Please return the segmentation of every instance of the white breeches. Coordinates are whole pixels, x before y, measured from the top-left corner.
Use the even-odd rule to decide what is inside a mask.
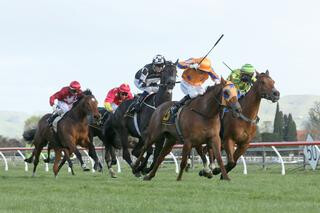
[[[70,105],[62,101],[58,101],[57,108],[57,112],[60,116],[61,115],[67,112],[72,108],[72,104],[70,104]]]
[[[200,86],[195,86],[191,85],[185,81],[183,80],[181,80],[181,82],[180,86],[182,91],[185,95],[189,95],[192,98],[194,98],[198,96],[199,95],[200,95],[204,94],[205,90],[206,89],[204,89]]]

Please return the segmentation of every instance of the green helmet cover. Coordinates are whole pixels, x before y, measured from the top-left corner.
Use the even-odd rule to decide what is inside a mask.
[[[240,70],[242,73],[249,74],[253,74],[255,72],[255,68],[250,64],[246,64],[242,66]]]

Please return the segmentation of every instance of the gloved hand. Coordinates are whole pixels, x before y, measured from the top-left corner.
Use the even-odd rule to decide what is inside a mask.
[[[57,104],[53,104],[52,107],[53,112],[57,111]]]
[[[195,63],[190,65],[189,64],[189,68],[197,69],[201,66],[199,64]]]
[[[158,86],[158,84],[154,82],[149,84],[150,87],[154,87]]]

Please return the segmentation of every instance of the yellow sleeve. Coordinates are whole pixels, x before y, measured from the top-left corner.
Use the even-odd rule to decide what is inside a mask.
[[[104,105],[105,109],[110,112],[114,111],[113,110],[112,105],[111,107],[111,103],[107,102],[105,102]]]

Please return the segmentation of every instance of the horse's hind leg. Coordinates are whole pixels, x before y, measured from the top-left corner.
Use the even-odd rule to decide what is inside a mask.
[[[173,147],[175,143],[175,141],[174,139],[168,140],[168,137],[164,145],[164,146],[161,151],[158,158],[156,159],[156,163],[155,163],[153,168],[150,173],[146,176],[145,175],[144,180],[151,180],[155,175],[160,165],[163,161],[166,156],[167,155],[169,154]]]
[[[94,169],[99,172],[103,171],[102,170],[102,166],[96,153],[96,151],[94,146],[90,141],[89,144],[89,148],[88,146],[89,152],[89,156],[93,159],[95,163],[94,164]]]
[[[202,160],[203,164],[203,169],[199,172],[199,176],[203,176],[208,178],[212,178],[213,177],[212,172],[209,167],[208,164],[207,159],[205,155],[203,150],[202,145],[198,145],[200,146],[196,146],[195,148],[200,156]]]
[[[66,159],[68,163],[69,167],[71,170],[72,175],[75,175],[73,168],[73,164],[70,158],[70,154],[69,150],[65,148],[63,151],[64,151],[65,156],[64,156]]]
[[[192,147],[190,142],[186,140],[185,139],[183,148],[182,153],[182,159],[180,165],[180,169],[179,174],[177,178],[177,181],[181,181],[182,175],[185,168],[187,164],[188,156],[190,152]]]
[[[76,148],[74,152],[74,153],[79,161],[82,169],[84,171],[89,171],[91,170],[87,168],[85,163],[84,162],[82,158],[82,156],[79,150]]]
[[[35,146],[34,158],[35,156],[34,162],[34,166],[32,176],[35,176],[36,169],[39,162],[39,158],[42,150],[43,148],[43,146],[37,146],[36,148]]]

